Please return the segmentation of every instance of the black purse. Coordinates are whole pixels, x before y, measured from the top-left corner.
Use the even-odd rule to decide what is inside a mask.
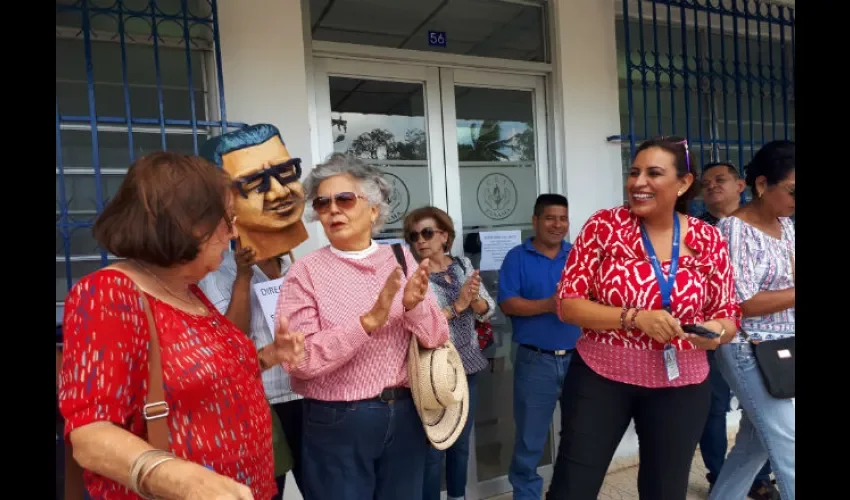
[[[796,340],[795,336],[774,340],[758,342],[752,342],[748,334],[742,330],[746,340],[751,344],[757,364],[762,375],[768,393],[779,399],[795,398],[795,380]],[[791,259],[792,272],[795,281],[795,269],[793,255]]]
[[[796,357],[795,344],[795,336],[782,339],[758,342],[756,343],[750,342],[760,371],[769,394],[778,399],[795,398],[795,361]]]

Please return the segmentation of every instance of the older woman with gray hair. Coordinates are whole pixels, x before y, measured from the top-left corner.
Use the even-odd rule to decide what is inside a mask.
[[[337,154],[315,167],[304,182],[306,195],[331,244],[295,261],[289,272],[278,302],[276,317],[288,319],[288,331],[304,333],[304,357],[297,365],[285,365],[295,392],[304,396],[303,477],[305,499],[373,500],[422,499],[423,473],[428,442],[412,399],[407,376],[407,352],[412,334],[424,348],[435,348],[448,341],[448,324],[429,288],[428,261],[417,263],[408,251],[403,251],[410,274],[405,276],[390,246],[379,245],[371,238],[387,219],[389,187],[380,170],[349,156]]]

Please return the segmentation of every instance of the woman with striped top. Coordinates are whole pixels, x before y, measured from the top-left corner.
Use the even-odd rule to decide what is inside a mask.
[[[413,335],[424,348],[435,348],[449,341],[448,325],[429,287],[427,262],[417,264],[409,252],[404,252],[409,274],[405,275],[390,247],[372,240],[388,217],[390,189],[380,170],[344,154],[334,154],[324,163],[316,166],[304,182],[305,192],[330,244],[293,262],[279,297],[275,316],[288,319],[290,331],[304,333],[304,359],[298,363],[282,365],[290,375],[294,391],[305,396],[302,447],[304,498],[322,500],[420,500],[422,492],[423,470],[429,445],[408,384],[408,349]]]
[[[737,296],[742,312],[741,330],[731,343],[718,348],[718,366],[744,409],[735,445],[727,458],[711,493],[711,499],[743,498],[761,468],[769,458],[776,477],[782,500],[795,500],[795,410],[792,400],[775,398],[767,390],[756,361],[751,342],[769,342],[795,335],[795,268],[794,264],[795,228],[790,216],[795,212],[795,143],[783,140],[770,142],[760,149],[746,168],[746,183],[752,189],[753,200],[718,223],[717,227],[728,242]]]
[[[488,366],[488,361],[483,355],[478,343],[475,321],[484,321],[493,315],[495,303],[481,283],[478,271],[474,269],[470,260],[464,256],[454,258],[448,253],[456,236],[452,219],[445,211],[431,205],[411,211],[404,220],[404,235],[417,261],[428,259],[431,288],[435,293],[440,307],[449,324],[450,337],[462,360],[467,377],[469,392],[469,414],[464,430],[456,442],[444,452],[431,447],[426,461],[423,500],[439,500],[443,456],[446,460],[446,483],[448,500],[463,499],[465,494],[470,437],[477,400],[476,374]]]

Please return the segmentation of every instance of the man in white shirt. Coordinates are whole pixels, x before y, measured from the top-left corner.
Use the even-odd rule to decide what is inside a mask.
[[[250,337],[257,347],[261,365],[264,361],[263,348],[274,341],[274,333],[269,327],[259,300],[253,289],[254,285],[284,277],[292,261],[291,250],[307,239],[307,232],[301,219],[304,208],[304,192],[300,180],[300,159],[291,157],[280,136],[278,129],[271,125],[259,124],[232,131],[210,140],[203,146],[201,154],[227,172],[233,179],[234,210],[239,237],[235,250],[224,251],[222,265],[198,284],[218,310]],[[300,489],[301,474],[302,397],[292,392],[288,375],[280,365],[263,371],[262,376],[267,399],[278,417],[294,460],[293,475]],[[282,497],[286,478],[284,474],[276,479]]]

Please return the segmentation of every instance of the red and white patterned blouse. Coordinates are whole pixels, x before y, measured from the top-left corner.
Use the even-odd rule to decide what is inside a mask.
[[[450,339],[448,323],[439,307],[435,294],[430,290],[419,304],[407,312],[403,311],[402,298],[407,279],[403,276],[401,288],[396,294],[386,324],[367,335],[361,324],[360,317],[371,309],[390,274],[398,265],[391,246],[377,245],[361,258],[346,258],[336,254],[328,245],[294,262],[282,286],[275,315],[289,318],[289,330],[305,334],[305,358],[297,366],[283,365],[290,375],[294,391],[308,398],[326,401],[353,401],[377,397],[385,387],[408,387],[407,355],[411,335],[415,335],[422,346],[432,348],[442,345]],[[419,265],[405,248],[408,273],[413,272]]]
[[[170,408],[168,418],[170,451],[180,458],[206,466],[249,487],[256,499],[270,499],[277,490],[274,477],[270,408],[265,398],[255,347],[250,339],[214,308],[197,286],[191,288],[211,312],[206,316],[197,316],[178,309],[147,294],[156,324],[160,344],[165,396]],[[145,440],[146,428],[141,412],[147,395],[149,327],[138,290],[129,277],[117,270],[103,269],[84,277],[73,287],[65,301],[64,328],[64,357],[60,381],[59,406],[66,420],[65,437],[76,428],[98,421],[112,422]],[[84,479],[91,498],[106,500],[135,500],[141,497],[114,481],[86,470]]]
[[[647,310],[662,309],[662,300],[659,287],[640,235],[640,220],[625,206],[597,211],[586,223],[571,250],[559,283],[558,294],[559,299],[582,298],[613,307],[639,307]],[[709,369],[705,352],[686,340],[674,339],[671,344],[676,347],[680,376],[668,382],[663,356],[663,345],[639,330],[626,331],[622,329],[599,331],[584,328],[576,348],[588,366],[601,376],[616,381],[646,387],[676,387],[700,383],[707,377]],[[736,298],[727,245],[716,228],[693,217],[689,217],[684,243],[695,255],[681,255],[671,298],[672,315],[685,324],[728,318],[739,324],[741,314]],[[660,263],[665,272],[669,272],[670,260]]]

